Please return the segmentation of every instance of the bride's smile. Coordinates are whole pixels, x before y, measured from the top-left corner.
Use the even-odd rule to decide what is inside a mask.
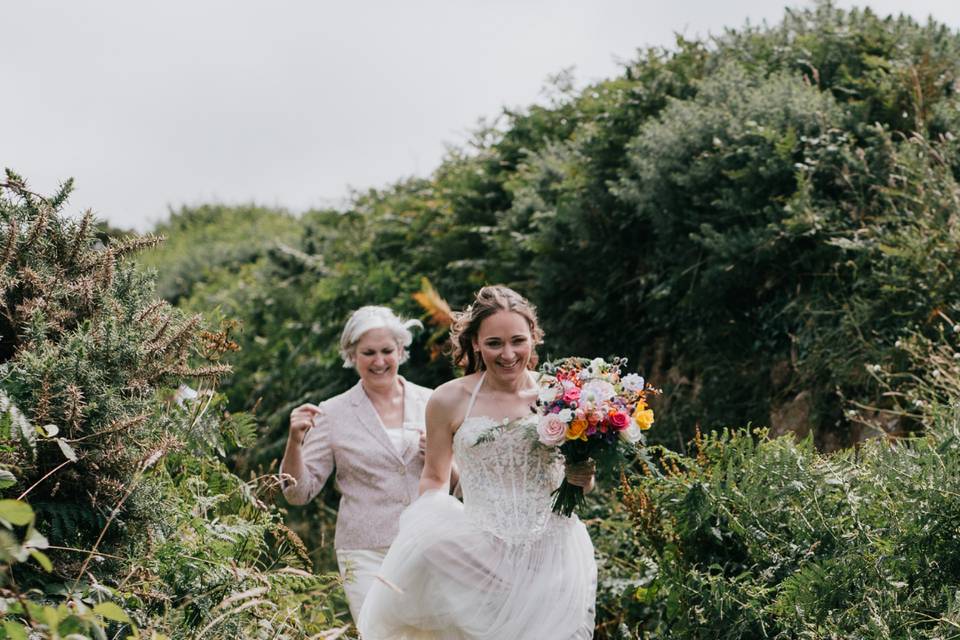
[[[495,313],[484,320],[480,327],[474,347],[490,374],[488,382],[492,387],[504,390],[515,390],[526,382],[525,374],[532,354],[532,339],[528,322],[522,315],[511,311],[502,310]]]

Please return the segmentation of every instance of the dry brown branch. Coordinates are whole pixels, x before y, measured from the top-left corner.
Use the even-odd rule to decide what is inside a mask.
[[[103,256],[100,262],[96,280],[98,286],[104,291],[112,287],[116,263],[116,256],[112,248],[109,248],[103,252]]]
[[[50,203],[49,199],[44,196],[30,190],[28,190],[23,182],[10,180],[9,182],[0,182],[0,189],[5,188],[14,192],[18,195],[27,199],[28,196],[37,198],[49,205]]]
[[[92,210],[88,209],[84,212],[83,217],[75,236],[68,255],[68,264],[75,265],[84,241],[86,239],[89,228],[93,221],[93,215]]]
[[[49,222],[49,204],[41,209],[40,214],[35,220],[20,251],[23,252],[30,248],[42,234],[45,232]]]
[[[86,406],[83,390],[75,384],[69,384],[66,388],[66,409],[64,413],[65,421],[69,423],[72,432],[79,429],[81,424]]]
[[[12,260],[19,236],[18,224],[16,218],[11,218],[8,232],[9,234],[3,250],[2,261],[0,264],[0,268],[6,267]]]
[[[156,374],[156,379],[164,375],[168,375],[199,378],[215,378],[232,372],[232,367],[228,365],[215,365],[193,368],[187,365],[173,365],[160,369]]]
[[[129,430],[141,424],[147,420],[148,414],[140,414],[135,416],[116,421],[106,428],[90,434],[77,438],[69,439],[68,442],[72,444]]]
[[[164,309],[170,305],[164,300],[158,299],[145,308],[144,310],[140,312],[134,317],[137,322],[143,322],[159,310]],[[151,341],[155,341],[159,336],[152,338]],[[167,318],[167,323],[169,322],[169,318]]]
[[[125,238],[111,245],[110,248],[113,252],[116,258],[122,258],[131,253],[139,252],[141,249],[154,247],[165,241],[165,237],[161,235],[145,235],[143,236],[133,236]]]

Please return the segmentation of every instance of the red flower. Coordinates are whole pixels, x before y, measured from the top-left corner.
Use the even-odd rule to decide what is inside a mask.
[[[630,420],[629,416],[625,413],[621,412],[617,412],[609,414],[608,419],[611,425],[618,431],[622,431],[628,427]]]

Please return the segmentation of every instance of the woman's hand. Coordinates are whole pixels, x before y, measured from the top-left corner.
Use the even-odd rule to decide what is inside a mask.
[[[419,441],[419,453],[421,457],[425,456],[426,452],[426,432],[421,430]]]
[[[288,442],[297,446],[302,445],[306,434],[313,425],[316,418],[322,414],[322,410],[317,405],[306,403],[297,407],[291,412],[290,419],[289,438]]]
[[[588,459],[587,461],[578,463],[569,463],[565,465],[565,476],[567,481],[572,485],[579,486],[583,489],[584,493],[588,493],[593,490],[595,483],[595,477],[596,465],[594,461]]]

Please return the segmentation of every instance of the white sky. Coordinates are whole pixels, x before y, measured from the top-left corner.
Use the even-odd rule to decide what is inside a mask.
[[[78,184],[67,210],[74,213],[89,208],[115,225],[145,230],[180,204],[257,202],[298,211],[342,202],[351,188],[383,186],[409,175],[427,175],[439,164],[447,143],[461,144],[480,117],[495,117],[503,106],[521,107],[542,99],[541,90],[548,76],[572,65],[579,85],[619,74],[618,60],[630,60],[638,47],[672,44],[676,31],[692,38],[751,23],[779,21],[785,5],[779,0],[344,0],[167,0],[150,3],[133,0],[0,0],[0,164],[24,175],[35,191],[50,193],[64,177],[75,176]],[[929,15],[956,30],[960,24],[960,3],[955,0],[875,0],[868,5],[880,14],[907,12],[923,20]],[[788,6],[810,6],[801,0]]]

